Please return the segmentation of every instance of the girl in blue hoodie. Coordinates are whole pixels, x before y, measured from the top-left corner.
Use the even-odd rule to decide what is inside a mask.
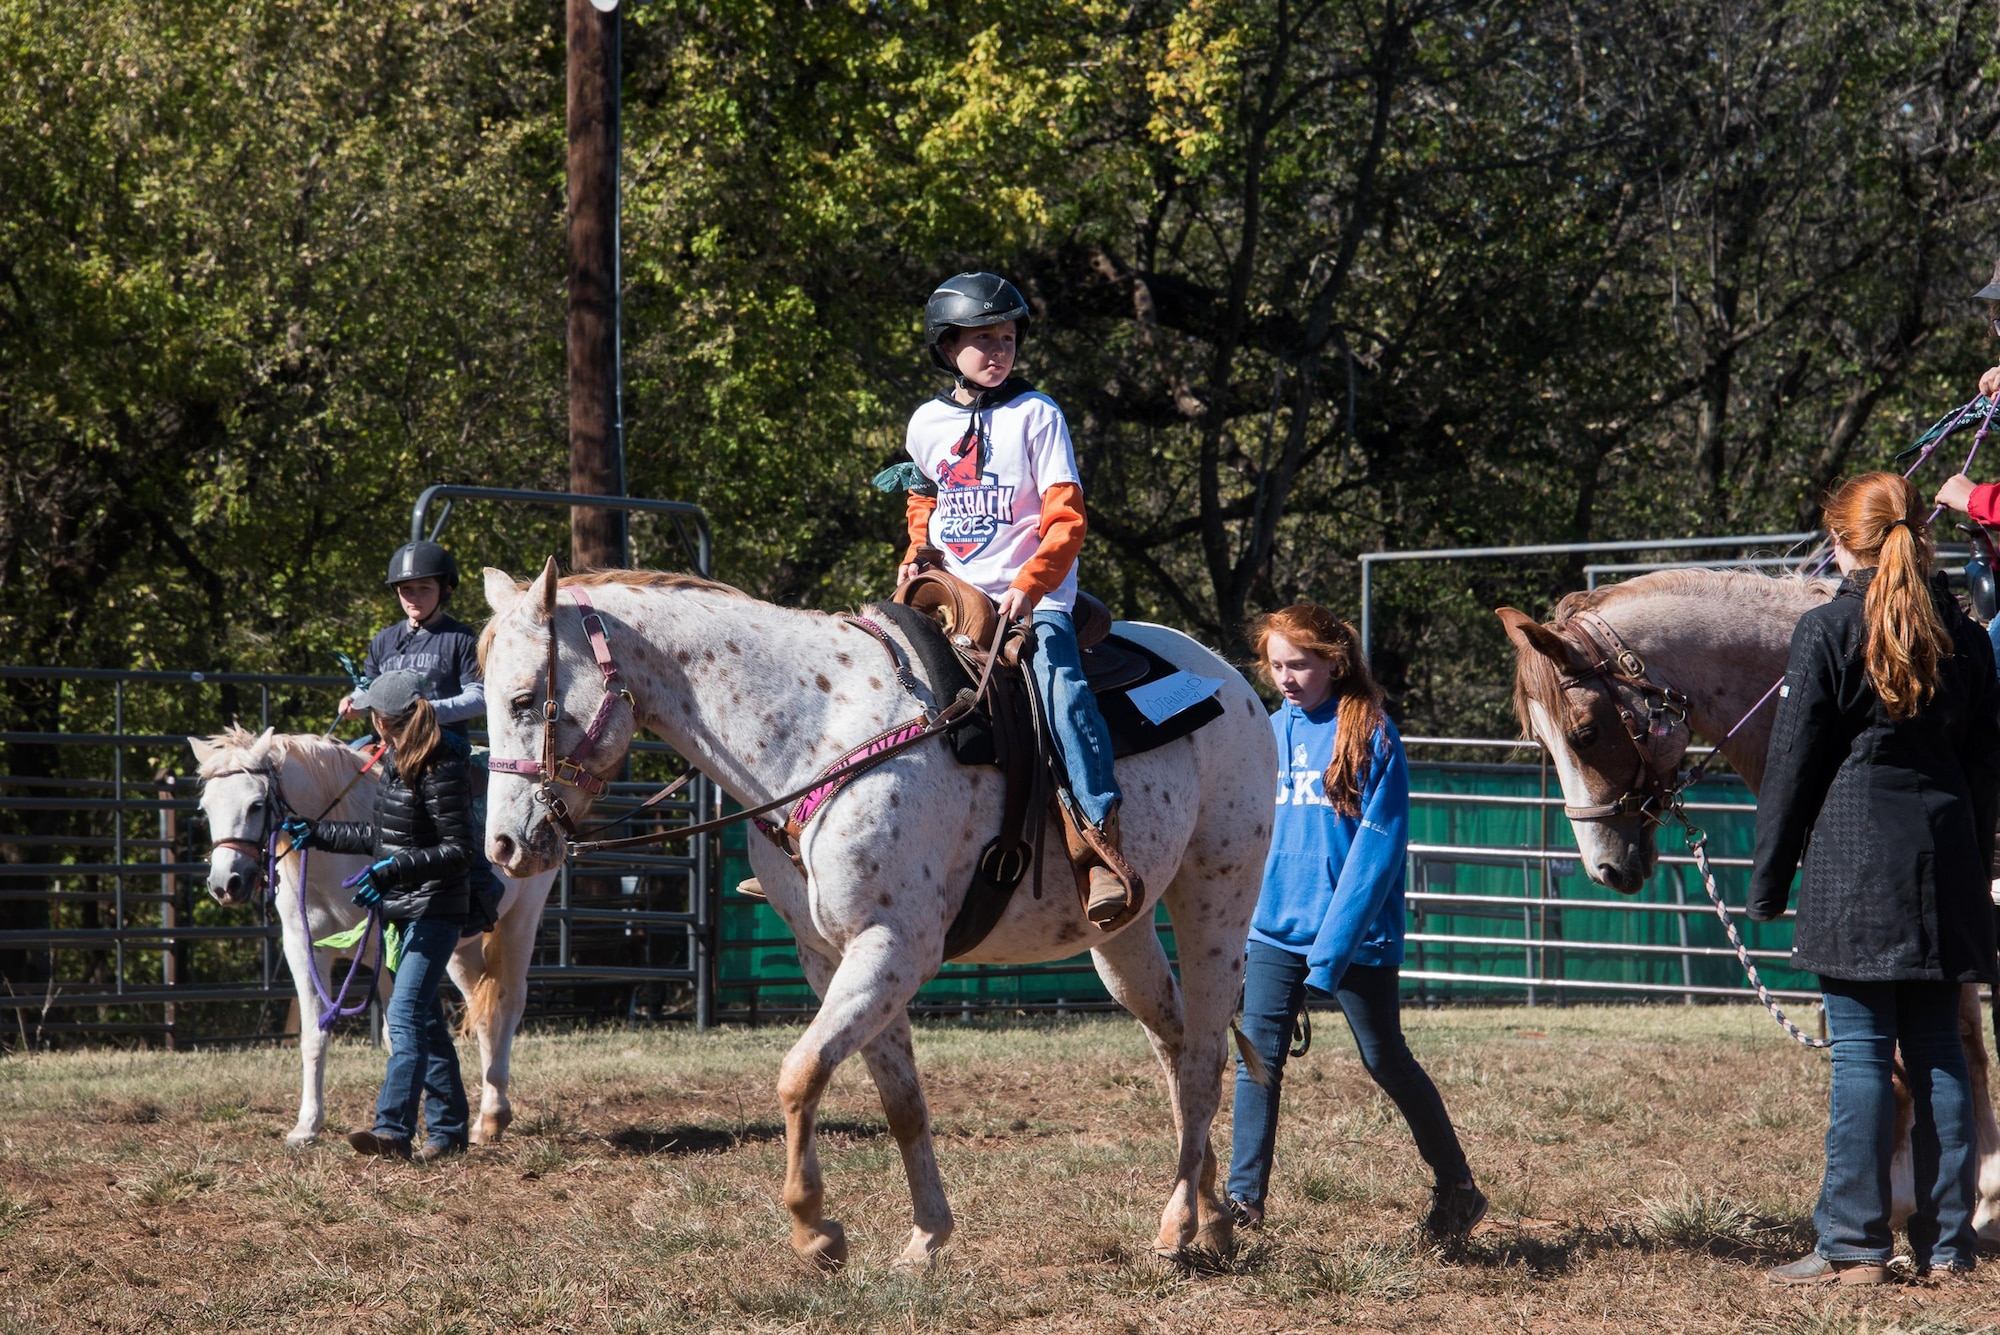
[[[1461,1238],[1487,1210],[1435,1085],[1412,1056],[1399,1025],[1399,968],[1404,956],[1404,881],[1409,812],[1408,763],[1352,627],[1316,605],[1298,604],[1259,619],[1251,634],[1261,664],[1285,703],[1270,717],[1280,757],[1272,842],[1246,952],[1243,1029],[1272,1072],[1267,1088],[1257,1085],[1238,1062],[1228,1203],[1239,1224],[1261,1227],[1276,1135],[1279,1091],[1290,1036],[1308,990],[1335,998],[1350,1024],[1367,1071],[1400,1109],[1435,1177],[1432,1206],[1423,1226],[1436,1239]]]

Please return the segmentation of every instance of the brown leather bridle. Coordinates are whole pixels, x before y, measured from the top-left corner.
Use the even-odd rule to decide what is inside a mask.
[[[1627,646],[1612,626],[1595,612],[1574,613],[1569,622],[1578,628],[1591,665],[1560,677],[1562,688],[1586,687],[1602,693],[1617,711],[1625,734],[1633,747],[1636,763],[1634,776],[1623,793],[1610,802],[1578,807],[1565,804],[1563,811],[1570,820],[1602,820],[1638,817],[1660,825],[1678,804],[1681,789],[1655,767],[1649,743],[1655,738],[1668,736],[1676,725],[1687,727],[1690,701],[1681,691],[1655,680],[1642,657]],[[1637,697],[1637,708],[1627,697]]]

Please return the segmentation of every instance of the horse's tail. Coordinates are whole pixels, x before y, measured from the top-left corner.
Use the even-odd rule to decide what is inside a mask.
[[[1272,1074],[1268,1065],[1251,1043],[1247,1036],[1238,1025],[1232,1023],[1231,1031],[1246,1073],[1252,1082],[1260,1088],[1270,1088]]]

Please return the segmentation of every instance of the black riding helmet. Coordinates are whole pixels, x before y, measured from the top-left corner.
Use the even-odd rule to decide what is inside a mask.
[[[1017,349],[1024,343],[1031,312],[1026,300],[1011,282],[991,272],[966,272],[945,281],[931,295],[926,303],[924,331],[926,344],[935,366],[956,376],[956,371],[940,350],[939,343],[948,328],[977,328],[1009,321],[1016,322]]]
[[[390,559],[384,583],[389,586],[424,578],[437,578],[447,596],[459,585],[460,578],[456,561],[448,551],[439,544],[427,540],[408,543],[397,549]]]

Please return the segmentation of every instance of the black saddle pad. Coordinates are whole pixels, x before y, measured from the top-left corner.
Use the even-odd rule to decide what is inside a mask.
[[[1114,634],[1099,645],[1081,652],[1086,676],[1112,738],[1114,758],[1143,753],[1188,735],[1224,713],[1220,702],[1213,695],[1155,724],[1128,698],[1131,690],[1169,676],[1181,669],[1137,643]],[[893,620],[910,640],[917,653],[923,677],[942,707],[955,698],[960,690],[971,691],[976,682],[935,621],[923,613],[899,604],[883,603],[867,609]],[[992,764],[995,756],[990,729],[976,721],[958,730],[953,737],[954,752],[963,763]]]

